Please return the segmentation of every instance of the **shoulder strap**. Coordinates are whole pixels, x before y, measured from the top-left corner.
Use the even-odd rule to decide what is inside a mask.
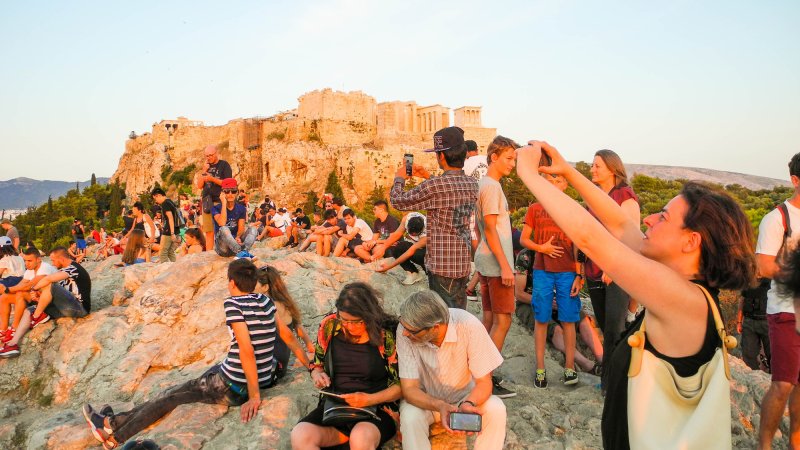
[[[730,367],[728,361],[728,350],[736,347],[737,343],[736,338],[727,335],[721,316],[713,298],[703,286],[698,285],[705,297],[707,301],[714,320],[715,328],[722,343],[721,347],[723,356],[723,362],[727,379],[731,380]],[[629,337],[627,343],[632,347],[631,354],[631,359],[628,372],[628,377],[635,377],[640,373],[646,339],[645,334],[645,320],[643,319],[640,328]]]
[[[785,202],[780,204],[775,208],[778,209],[782,217],[782,221],[784,229],[784,241],[791,237],[792,233],[788,209]]]

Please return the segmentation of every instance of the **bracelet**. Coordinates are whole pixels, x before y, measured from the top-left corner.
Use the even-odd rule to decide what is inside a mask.
[[[475,403],[469,400],[464,400],[460,402],[457,405],[458,408],[462,408],[461,407],[464,403],[468,403],[474,407],[477,407],[477,405],[475,405]]]
[[[579,277],[582,279],[583,279],[583,275],[579,273],[575,273],[577,274],[574,276]]]
[[[312,363],[310,363],[308,367],[308,370],[310,374],[318,367]]]

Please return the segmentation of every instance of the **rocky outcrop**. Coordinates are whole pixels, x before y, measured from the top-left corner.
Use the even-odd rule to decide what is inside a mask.
[[[221,304],[227,295],[226,268],[231,259],[205,253],[182,258],[174,264],[143,264],[121,269],[111,267],[116,258],[94,265],[88,264],[94,283],[95,312],[83,320],[63,319],[38,326],[23,342],[21,357],[0,361],[0,449],[71,449],[98,448],[79,412],[83,402],[108,403],[119,410],[152,397],[166,387],[192,379],[224,356],[228,339]],[[507,340],[501,373],[520,395],[505,402],[509,411],[507,449],[599,448],[602,401],[595,376],[580,374],[579,386],[568,388],[554,380],[549,389],[539,390],[532,386],[533,344],[530,332],[515,323]],[[305,369],[295,366],[277,386],[263,392],[264,404],[255,420],[242,425],[237,408],[198,404],[181,406],[143,434],[169,449],[288,448],[291,427],[316,404],[315,392]],[[310,253],[295,253],[260,247],[254,251],[261,261],[274,265],[283,274],[290,291],[301,307],[306,328],[314,332],[322,316],[331,309],[341,285],[354,281],[367,281],[383,292],[386,307],[393,311],[401,300],[424,285],[405,286],[399,283],[403,273],[399,268],[388,274],[375,273],[372,267],[349,259],[322,258]],[[763,373],[750,371],[739,360],[733,359],[732,403],[734,448],[754,447],[759,404],[769,380]],[[437,449],[466,448],[463,440],[439,433],[434,440]],[[561,361],[556,354],[548,355],[547,367],[553,375],[561,372]],[[784,436],[776,448],[787,448]],[[469,307],[478,314],[476,302]],[[388,448],[400,448],[395,441]]]

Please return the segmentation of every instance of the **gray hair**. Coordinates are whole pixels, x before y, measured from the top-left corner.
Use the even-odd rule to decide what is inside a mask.
[[[399,307],[399,313],[401,320],[410,326],[415,328],[422,329],[430,328],[437,324],[447,324],[449,320],[449,312],[448,307],[438,294],[431,290],[423,290],[414,293],[405,299]]]

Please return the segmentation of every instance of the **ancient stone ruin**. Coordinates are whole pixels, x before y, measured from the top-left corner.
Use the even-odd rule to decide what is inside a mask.
[[[335,169],[343,186],[348,204],[361,204],[376,186],[390,187],[395,169],[406,152],[415,153],[415,161],[432,169],[436,168],[434,156],[419,151],[431,146],[433,132],[441,128],[453,125],[464,128],[466,139],[475,140],[483,152],[496,134],[496,129],[483,127],[480,106],[462,106],[452,111],[443,105],[420,106],[414,101],[377,102],[374,98],[359,91],[342,92],[325,89],[309,92],[299,97],[297,108],[270,116],[234,119],[223,125],[211,126],[181,117],[154,123],[151,132],[140,135],[132,132],[112,180],[126,184],[126,191],[130,195],[145,191],[160,179],[162,168],[166,166],[178,171],[191,164],[202,166],[202,149],[209,144],[217,145],[223,158],[231,164],[235,176],[245,189],[270,193],[279,202],[290,204],[301,201],[308,190],[321,191],[331,170]]]

